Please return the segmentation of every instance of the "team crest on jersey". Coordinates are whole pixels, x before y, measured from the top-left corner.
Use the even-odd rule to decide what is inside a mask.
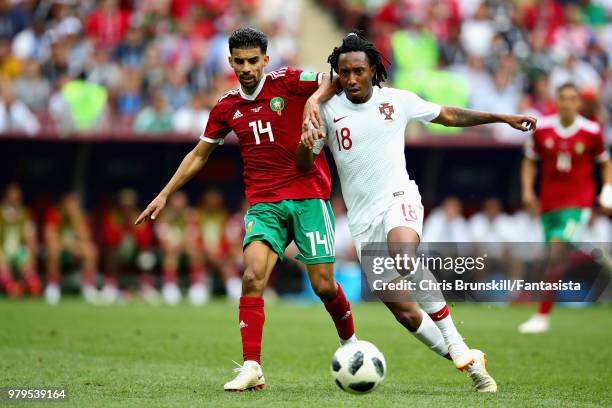
[[[548,149],[552,149],[554,146],[554,140],[551,138],[547,138],[544,143],[544,146]]]
[[[270,108],[274,111],[280,116],[281,116],[282,111],[284,108],[285,104],[284,100],[280,97],[275,97],[270,100]]]
[[[382,103],[379,107],[379,112],[386,117],[384,120],[393,120],[394,108],[390,103]]]
[[[575,152],[579,155],[583,154],[585,150],[585,147],[583,143],[581,142],[577,142],[575,146]]]

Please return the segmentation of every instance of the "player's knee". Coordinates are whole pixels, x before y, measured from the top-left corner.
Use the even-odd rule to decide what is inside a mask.
[[[314,291],[319,298],[324,301],[332,300],[337,295],[337,289],[336,284],[333,278],[329,278],[329,279],[325,277],[312,281],[312,287]]]
[[[265,264],[256,262],[246,267],[243,276],[243,293],[246,295],[261,295],[265,288]]]

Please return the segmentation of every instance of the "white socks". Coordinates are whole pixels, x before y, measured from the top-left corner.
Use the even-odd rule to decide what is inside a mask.
[[[442,356],[446,356],[448,353],[448,348],[441,332],[431,318],[425,311],[421,309],[422,318],[422,322],[416,332],[412,333],[417,339],[434,351]]]

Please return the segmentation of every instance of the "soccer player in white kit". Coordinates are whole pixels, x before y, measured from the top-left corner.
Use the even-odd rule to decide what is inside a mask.
[[[359,255],[364,242],[387,242],[389,256],[403,255],[395,244],[409,244],[416,251],[422,234],[423,208],[418,187],[407,175],[404,151],[404,135],[407,124],[412,120],[428,121],[448,126],[470,126],[487,123],[504,122],[517,129],[525,131],[535,128],[536,120],[527,116],[495,114],[442,106],[425,101],[409,91],[379,87],[387,75],[378,50],[367,40],[354,32],[345,37],[341,46],[335,48],[328,61],[339,76],[342,92],[321,106],[320,128],[314,127],[304,132],[297,149],[298,165],[303,171],[308,170],[326,143],[332,153],[336,163],[347,208],[351,233]],[[479,350],[470,350],[454,325],[448,308],[440,293],[436,301],[417,290],[406,294],[404,298],[417,300],[384,301],[397,320],[434,351],[444,356],[450,356],[457,368],[468,373],[477,392],[497,392],[497,384],[485,369],[485,355]],[[434,277],[425,269],[430,280]]]

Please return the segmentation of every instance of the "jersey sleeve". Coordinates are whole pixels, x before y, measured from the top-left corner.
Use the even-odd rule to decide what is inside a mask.
[[[285,71],[284,80],[288,91],[297,95],[308,96],[312,95],[318,88],[323,77],[323,73],[305,71],[298,69],[294,69],[288,66]],[[270,75],[274,76],[274,71]]]
[[[211,111],[206,126],[205,131],[200,135],[199,139],[206,142],[220,145],[224,143],[224,138],[231,130],[228,126],[226,122],[222,117],[221,112],[219,108],[219,104],[216,104]]]
[[[540,157],[540,152],[541,148],[538,142],[538,134],[536,130],[532,135],[526,142],[524,146],[524,156],[532,160],[538,160]]]
[[[320,154],[328,140],[328,130],[329,128],[327,124],[328,122],[327,115],[323,105],[320,111],[321,122],[320,126],[325,135],[324,137],[317,140],[314,145],[313,149],[313,153],[316,155]]]
[[[602,163],[610,159],[610,154],[605,144],[602,132],[600,132],[596,134],[595,133],[594,138],[593,155],[595,160],[599,163]]]
[[[415,94],[411,92],[400,89],[399,94],[403,109],[406,115],[406,122],[413,120],[417,120],[423,122],[429,122],[440,115],[441,107],[440,105],[430,102],[424,100]]]

